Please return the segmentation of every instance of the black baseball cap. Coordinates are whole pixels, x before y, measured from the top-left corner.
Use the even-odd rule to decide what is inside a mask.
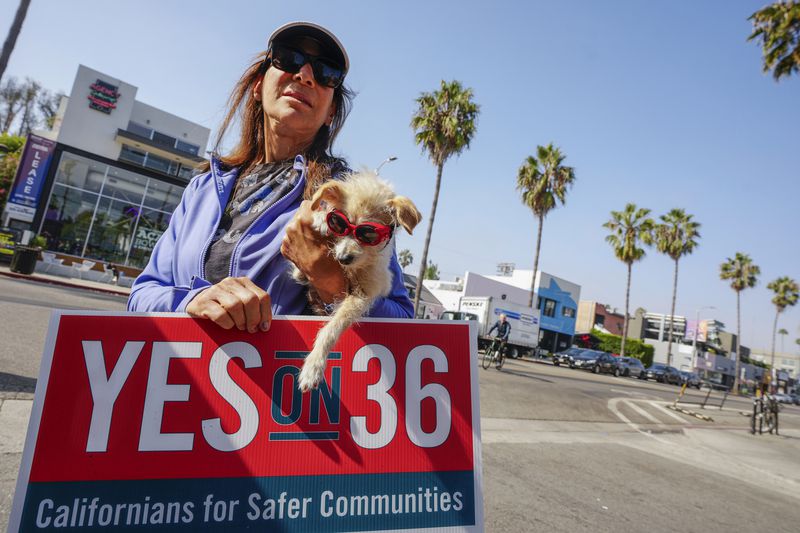
[[[319,42],[328,58],[339,63],[343,67],[345,75],[349,69],[349,60],[345,48],[339,40],[332,32],[321,26],[310,22],[299,21],[285,24],[276,29],[271,35],[268,42],[270,49],[275,41],[282,42],[303,37],[309,37]]]

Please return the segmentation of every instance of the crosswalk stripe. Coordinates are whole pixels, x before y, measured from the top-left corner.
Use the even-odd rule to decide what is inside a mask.
[[[665,424],[649,413],[637,405],[633,401],[625,400],[621,403],[623,403],[645,418],[660,426],[665,426]]]
[[[656,408],[675,419],[684,424],[688,423],[688,422],[676,414],[672,412],[655,402],[650,402],[651,405]]]

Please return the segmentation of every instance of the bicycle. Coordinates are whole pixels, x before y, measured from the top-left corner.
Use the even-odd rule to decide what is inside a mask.
[[[764,426],[771,435],[773,432],[778,436],[778,429],[779,425],[778,416],[780,408],[779,404],[772,394],[765,393],[754,398],[753,413],[751,421],[751,434],[763,434]]]
[[[501,369],[504,363],[505,359],[503,352],[500,348],[503,343],[499,338],[495,337],[485,351],[482,361],[482,368],[487,369],[494,361],[496,369]]]

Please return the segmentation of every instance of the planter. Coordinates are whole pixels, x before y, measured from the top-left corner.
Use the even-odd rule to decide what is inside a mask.
[[[14,249],[14,254],[11,261],[10,270],[17,273],[29,275],[33,273],[41,250],[39,247],[34,247],[22,245],[17,245]]]

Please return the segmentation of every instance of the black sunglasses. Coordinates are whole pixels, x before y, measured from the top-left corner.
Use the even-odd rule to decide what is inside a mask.
[[[305,64],[310,63],[316,82],[324,86],[335,89],[343,83],[345,75],[344,69],[329,59],[322,57],[314,56],[293,48],[277,44],[273,44],[270,53],[271,64],[282,71],[293,74],[298,72]]]

